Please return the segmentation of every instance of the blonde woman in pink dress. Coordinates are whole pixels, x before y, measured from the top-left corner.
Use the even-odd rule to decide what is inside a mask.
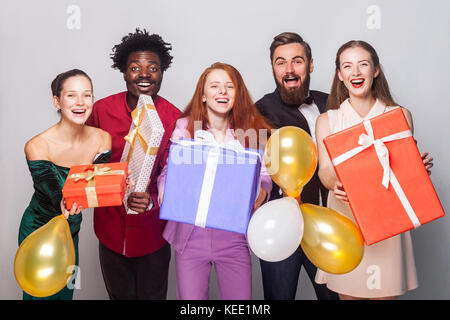
[[[328,197],[328,207],[340,212],[355,222],[345,191],[337,177],[332,164],[323,143],[325,137],[400,106],[392,100],[388,84],[380,65],[378,55],[371,45],[363,41],[349,41],[338,50],[336,57],[336,71],[327,106],[328,111],[318,117],[316,127],[316,136],[318,144],[319,164],[319,177],[324,186],[330,190]],[[411,237],[409,231],[369,246],[365,246],[364,256],[359,266],[349,273],[341,275],[328,274],[321,270],[317,271],[315,282],[326,283],[328,288],[338,293],[341,300],[360,299],[394,299],[408,291],[417,288],[418,284]],[[432,158],[425,152],[421,156],[428,171],[432,165]],[[411,113],[405,108],[401,108],[412,132],[413,126]]]

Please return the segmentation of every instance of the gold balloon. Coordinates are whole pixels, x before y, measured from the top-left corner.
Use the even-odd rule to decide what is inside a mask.
[[[21,244],[15,256],[14,267],[15,278],[22,289],[29,294],[36,297],[46,297],[54,294],[63,289],[71,275],[69,267],[75,265],[75,250],[68,223],[62,214],[52,219],[47,223],[29,235]]]
[[[281,128],[274,132],[268,140],[265,151],[264,159],[268,172],[271,176],[272,180],[289,196],[296,198],[300,196],[302,188],[313,177],[317,164],[317,153],[315,145],[310,135],[302,129],[292,126],[287,126]]]
[[[339,213],[331,209],[310,204],[301,204],[300,207],[304,221],[304,232],[301,244],[303,251],[311,262],[320,269],[326,272],[336,274],[342,274],[350,272],[359,265],[364,253],[364,245],[363,238],[358,228],[350,219]]]

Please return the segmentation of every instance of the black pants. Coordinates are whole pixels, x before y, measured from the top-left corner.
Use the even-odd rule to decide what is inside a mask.
[[[150,254],[139,257],[126,257],[111,250],[99,243],[99,251],[100,263],[104,280],[109,296],[111,300],[163,300],[167,299],[168,276],[168,272],[171,253],[169,244],[167,243],[160,249]]]
[[[339,295],[330,290],[323,284],[317,284],[314,280],[317,269],[309,260],[304,253],[300,246],[291,256],[284,260],[277,262],[268,262],[260,259],[263,283],[264,295],[264,300],[294,300],[296,295],[297,285],[301,268],[303,265],[312,283],[318,300],[339,300]]]

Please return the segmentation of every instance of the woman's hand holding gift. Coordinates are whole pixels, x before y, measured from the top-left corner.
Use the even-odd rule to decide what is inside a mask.
[[[424,152],[420,154],[423,161],[423,163],[428,173],[428,175],[431,175],[431,173],[430,169],[433,165],[433,158],[431,157],[429,157],[429,152]]]
[[[336,198],[340,200],[348,203],[348,199],[345,191],[344,191],[342,183],[338,180],[336,180],[333,190],[334,193]]]
[[[64,198],[61,199],[60,205],[61,211],[65,218],[68,219],[70,215],[76,215],[80,213],[84,208],[81,206],[77,206],[77,205],[74,201],[72,208],[68,209],[67,207],[66,209],[66,203]]]

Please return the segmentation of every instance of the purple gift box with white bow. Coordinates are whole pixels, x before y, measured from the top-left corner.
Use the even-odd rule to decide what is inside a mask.
[[[237,140],[219,144],[214,139],[211,133],[204,131],[197,131],[195,139],[183,139],[171,144],[168,160],[168,166],[162,203],[160,211],[160,219],[169,220],[196,225],[196,226],[213,228],[246,234],[249,221],[253,210],[253,206],[259,191],[259,180],[261,164],[261,151],[243,148]]]

